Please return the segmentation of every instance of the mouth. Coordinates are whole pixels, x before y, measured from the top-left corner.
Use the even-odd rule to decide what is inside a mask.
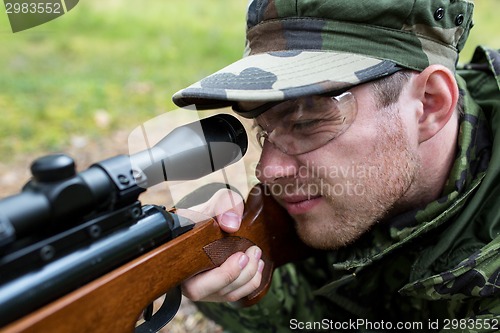
[[[311,211],[315,207],[320,204],[323,199],[322,195],[312,196],[299,196],[287,196],[278,199],[283,205],[290,215],[297,215],[304,214]]]

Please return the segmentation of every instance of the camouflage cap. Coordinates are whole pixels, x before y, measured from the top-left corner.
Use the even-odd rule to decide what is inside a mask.
[[[454,70],[458,57],[458,52],[462,49],[472,24],[473,0],[269,0],[250,0],[247,15],[246,47],[244,57],[240,60],[175,94],[172,100],[179,106],[195,105],[203,109],[227,106],[236,101],[250,101],[267,102],[284,100],[312,94],[319,94],[345,89],[351,86],[379,78],[405,68],[421,71],[431,64],[441,64]]]

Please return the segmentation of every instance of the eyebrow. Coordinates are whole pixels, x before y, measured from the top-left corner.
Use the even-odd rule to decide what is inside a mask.
[[[250,110],[241,110],[238,104],[239,103],[234,103],[232,106],[233,111],[239,115],[245,118],[254,118],[258,116],[273,107],[281,103],[286,102],[284,101],[275,101],[271,102],[268,102],[264,104]]]
[[[231,107],[234,112],[241,116],[245,118],[254,118],[275,106],[285,102],[292,101],[293,99],[286,99],[284,100],[267,102],[255,108],[248,110],[243,110],[239,107],[238,102],[233,103]],[[313,95],[308,95],[300,97],[294,98],[298,99],[306,97],[323,96],[328,97],[332,97],[339,96],[356,86],[357,85],[350,86],[340,89],[328,92],[323,94]]]
[[[295,112],[296,112],[298,107],[295,102],[295,100],[291,100],[287,101],[284,101],[283,104],[288,104],[284,105],[280,105],[281,103],[270,108],[268,111],[267,116],[268,114],[271,121],[284,119],[285,117],[290,116]],[[277,107],[277,109],[270,110],[274,107]],[[291,107],[287,106],[291,103]]]

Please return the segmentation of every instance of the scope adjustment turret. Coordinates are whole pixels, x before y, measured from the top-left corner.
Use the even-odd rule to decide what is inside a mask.
[[[75,176],[76,174],[75,162],[72,158],[64,154],[52,154],[54,155],[49,155],[39,158],[32,163],[31,168],[31,172],[34,179],[38,182],[51,182],[62,181],[70,178]]]

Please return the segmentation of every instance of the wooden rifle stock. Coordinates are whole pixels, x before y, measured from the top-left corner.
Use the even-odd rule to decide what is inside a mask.
[[[1,329],[1,333],[25,332],[48,333],[84,333],[93,332],[114,333],[133,332],[137,321],[143,310],[153,301],[191,276],[219,265],[233,253],[244,250],[255,244],[263,250],[262,260],[266,261],[261,285],[258,290],[241,301],[241,305],[246,306],[256,303],[264,296],[270,285],[273,269],[286,263],[304,258],[312,251],[297,238],[291,217],[270,196],[264,195],[264,188],[258,184],[251,191],[246,204],[242,224],[237,233],[229,234],[222,232],[215,220],[193,212],[192,219],[196,221],[202,220],[190,231],[176,238],[72,292]]]

